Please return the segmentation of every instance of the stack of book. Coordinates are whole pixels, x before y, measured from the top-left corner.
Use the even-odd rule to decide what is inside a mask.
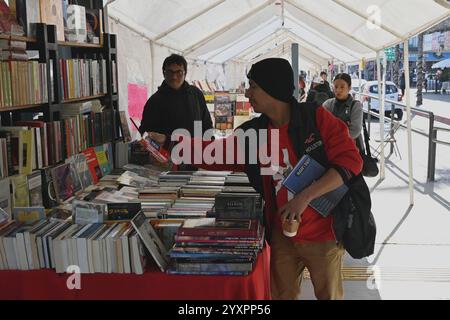
[[[192,176],[194,172],[186,171],[168,171],[170,172],[165,172],[160,175],[158,181],[158,182],[160,186],[169,187],[180,187],[188,183]]]
[[[24,41],[13,40],[7,39],[0,39],[0,60],[6,61],[11,60],[27,61],[28,60],[28,56],[26,52],[26,42]]]
[[[225,185],[228,186],[250,186],[249,180],[246,174],[244,173],[234,173],[226,176]]]
[[[192,219],[186,220],[180,228],[178,228],[175,238],[175,244],[169,252],[170,261],[167,273],[172,274],[226,275],[246,275],[252,271],[258,252],[263,248],[264,229],[258,220],[244,219],[224,219],[207,218],[203,219]]]
[[[195,198],[181,197],[174,202],[172,206],[162,213],[162,217],[169,219],[181,219],[198,218],[202,218],[206,217],[213,208],[214,204],[214,200],[206,198]]]
[[[146,260],[142,243],[134,229],[129,223],[97,224],[80,225],[62,221],[40,220],[30,225],[14,222],[10,222],[0,227],[0,270],[34,270],[48,268],[55,269],[57,273],[63,273],[67,271],[69,266],[74,265],[79,266],[81,273],[130,273],[143,274]]]

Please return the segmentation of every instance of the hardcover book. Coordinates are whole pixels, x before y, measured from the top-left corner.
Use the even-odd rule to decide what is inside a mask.
[[[282,185],[295,194],[299,193],[318,179],[325,173],[326,169],[320,164],[308,155],[304,155],[293,169],[289,175],[283,180]],[[338,188],[319,197],[313,200],[309,205],[311,207],[324,217],[327,217],[349,189],[344,183]]]
[[[106,218],[108,220],[130,220],[134,218],[141,210],[142,206],[140,202],[129,202],[125,203],[108,203],[107,208],[108,206]]]
[[[42,207],[43,205],[42,188],[42,179],[41,174],[38,170],[34,172],[27,176],[29,192],[30,200],[30,206],[35,207]]]
[[[67,6],[67,26],[65,35],[68,41],[75,42],[79,42],[81,43],[86,42],[87,38],[86,29],[86,16],[85,7],[71,4]],[[61,23],[63,26],[63,19],[61,15]],[[64,36],[64,28],[63,30],[63,38]],[[59,0],[60,5],[62,0]],[[59,41],[59,34],[58,39]]]
[[[41,22],[51,25],[56,25],[57,37],[57,41],[65,41],[64,30],[63,12],[62,7],[62,0],[40,0],[40,8]]]
[[[13,208],[13,219],[17,222],[28,224],[31,224],[39,220],[43,220],[46,218],[45,213],[45,209],[42,207],[17,207]]]
[[[55,192],[52,175],[51,174],[51,167],[47,167],[49,168],[42,169],[40,170],[42,179],[43,203],[46,208],[51,208],[57,205],[56,193]]]
[[[24,175],[17,175],[10,177],[10,180],[12,188],[12,207],[29,207],[29,194],[28,190],[27,177]]]
[[[74,200],[72,204],[72,217],[73,223],[84,225],[94,223],[103,223],[106,212],[106,205],[104,204],[95,203],[77,200]]]
[[[221,219],[208,218],[204,219],[186,219],[183,226],[179,228],[177,235],[180,236],[198,236],[231,237],[258,237],[259,231],[259,224],[258,220],[248,219]],[[205,221],[205,223],[200,225],[201,220]]]
[[[102,30],[103,18],[101,9],[89,9],[85,8],[86,16],[86,24],[87,42],[97,44],[103,44],[102,37]]]
[[[215,200],[215,218],[242,218],[251,219],[260,218],[262,211],[257,209],[261,206],[261,198],[259,194],[255,193],[227,193],[223,192],[216,195]]]
[[[4,179],[0,180],[0,208],[4,210],[10,217],[11,215],[11,202],[10,185],[10,181],[9,177]]]
[[[67,162],[72,164],[73,168],[75,168],[77,174],[80,179],[82,189],[84,189],[93,184],[93,182],[91,174],[89,170],[89,165],[88,167],[86,156],[83,154],[77,154],[68,159]]]
[[[152,226],[146,218],[144,212],[140,211],[131,221],[134,228],[139,235],[148,250],[158,265],[163,273],[167,268],[168,263],[167,252],[164,245],[160,239]]]
[[[76,195],[77,192],[81,191],[81,184],[77,181],[77,177],[73,177],[73,171],[71,167],[70,162],[56,167],[51,170],[53,181],[55,191],[58,202],[61,203]]]
[[[100,178],[103,177],[102,171],[99,164],[94,148],[89,148],[82,152],[86,157],[89,168],[93,181],[94,184],[97,184]]]
[[[129,142],[132,140],[130,131],[125,111],[121,111],[119,112],[120,116],[120,125],[122,133],[122,136],[124,140],[124,142]]]

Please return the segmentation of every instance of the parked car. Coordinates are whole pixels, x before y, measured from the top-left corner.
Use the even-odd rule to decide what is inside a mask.
[[[402,99],[401,94],[397,86],[393,82],[387,81],[386,84],[386,100],[397,101],[401,101]],[[397,120],[402,120],[403,114],[403,110],[401,106],[395,105],[391,103],[385,103],[385,115],[390,117],[392,108],[394,108],[394,113]],[[363,85],[362,93],[371,95],[378,96],[378,81],[370,81]],[[364,97],[363,102],[363,106],[365,110],[367,110],[370,102],[370,109],[375,112],[379,112],[379,108],[380,104],[378,99],[368,97]]]
[[[350,93],[355,100],[363,101],[359,94],[360,86],[360,81],[361,83],[361,87],[362,89],[367,82],[367,81],[363,79],[359,80],[360,79],[352,79],[352,87]]]

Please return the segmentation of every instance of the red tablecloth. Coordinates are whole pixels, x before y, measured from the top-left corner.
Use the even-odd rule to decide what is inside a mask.
[[[93,299],[130,299],[139,300],[143,299],[178,300],[250,300],[270,299],[270,256],[269,249],[267,245],[259,255],[252,273],[247,276],[208,276],[170,275],[160,272],[156,266],[150,266],[144,275],[124,274],[81,274],[81,290],[69,290],[66,284],[69,274],[58,274],[53,270],[21,271],[0,271],[0,299]]]

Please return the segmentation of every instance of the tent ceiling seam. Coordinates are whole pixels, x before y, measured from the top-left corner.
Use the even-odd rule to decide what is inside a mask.
[[[340,45],[324,36],[321,34],[310,29],[306,26],[300,25],[296,20],[296,19],[289,17],[286,18],[298,26],[302,28],[306,28],[312,33],[316,36],[320,38],[331,46],[336,47],[337,51],[341,51],[356,59],[359,59],[355,52],[350,51],[344,47],[341,47]],[[325,52],[331,57],[334,55],[323,49],[319,49],[323,52]],[[308,41],[304,40],[303,41],[310,43],[312,43]]]
[[[217,37],[226,30],[230,29],[235,26],[236,26],[262,10],[269,6],[277,0],[269,0],[265,2],[265,3],[241,16],[215,32],[205,37],[201,40],[187,48],[183,50],[184,56],[194,51],[203,46],[203,44]]]
[[[373,51],[377,51],[375,48],[361,40],[346,32],[336,26],[331,24],[331,23],[325,21],[316,15],[307,10],[302,7],[298,6],[295,2],[294,4],[291,0],[287,0],[285,1],[294,7],[312,17],[312,18],[316,19],[322,23],[334,29],[344,35],[350,38],[359,43],[367,48],[372,50]]]
[[[208,7],[198,12],[192,16],[186,19],[172,27],[168,30],[158,35],[154,38],[154,41],[160,40],[161,38],[165,37],[169,34],[178,29],[197,18],[202,15],[210,11],[221,4],[225,2],[227,0],[219,0]]]
[[[342,7],[348,11],[366,20],[366,21],[369,20],[370,17],[361,13],[342,2],[342,0],[332,0],[333,2]],[[378,26],[385,31],[389,33],[397,38],[401,40],[403,37],[399,34],[390,28],[381,23],[381,20],[380,23]]]
[[[212,59],[216,57],[224,52],[229,49],[238,44],[242,42],[246,39],[250,37],[261,30],[262,29],[268,26],[276,20],[276,19],[272,18],[274,19],[269,20],[264,24],[262,24],[250,32],[244,35],[245,36],[239,39],[235,42],[231,43],[230,44],[225,46],[225,48],[212,56],[208,57],[208,59]],[[251,47],[246,47],[249,48]]]
[[[263,47],[272,41],[279,39],[277,38],[284,35],[282,34],[277,34],[281,29],[282,28],[278,28],[274,33],[265,39],[262,39],[263,43],[255,43],[247,47],[241,51],[237,52],[232,56],[227,59],[227,61],[235,58],[236,57],[242,57],[247,56],[251,54],[251,50],[257,50]]]
[[[288,43],[293,44],[291,43],[296,43],[299,41],[295,39],[288,35],[286,39],[279,39],[282,41],[281,44],[276,47],[272,48],[273,49],[268,48],[266,49],[271,49],[268,51],[259,53],[258,56],[267,54],[268,53],[277,50],[281,47]],[[314,63],[315,64],[320,65],[324,63],[326,63],[326,59],[323,61],[314,60],[311,56],[310,54],[313,52],[309,51],[309,53],[300,52],[300,56],[304,59]],[[251,61],[255,60],[258,57],[254,57],[249,59]],[[243,56],[239,56],[242,57],[247,58],[250,54],[251,53],[248,54]]]

